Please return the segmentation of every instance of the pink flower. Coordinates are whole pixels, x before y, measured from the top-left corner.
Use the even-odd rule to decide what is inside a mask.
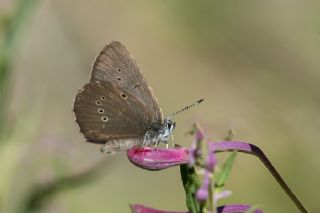
[[[195,139],[193,143],[191,144],[190,151],[190,157],[189,166],[194,166],[195,162],[196,164],[196,160],[201,154],[201,146],[204,139],[204,132],[199,128],[198,127],[195,133]]]
[[[209,171],[205,170],[205,173],[201,187],[199,188],[196,194],[196,198],[200,201],[206,201],[208,199],[209,195],[209,190],[211,179],[211,173]]]
[[[133,147],[127,151],[127,155],[129,160],[135,165],[141,168],[149,170],[160,170],[168,168],[175,166],[189,163],[189,150],[186,148],[172,148],[168,149],[164,148],[137,147]]]
[[[233,204],[231,205],[227,205],[218,207],[217,209],[217,213],[244,213],[248,211],[251,207],[249,205],[237,204]],[[262,213],[264,212],[260,209],[255,209],[257,210],[252,211],[252,213]]]
[[[249,205],[245,205],[238,204],[234,205],[229,205],[221,206],[217,208],[217,213],[244,213],[248,211],[251,207]],[[148,207],[138,204],[133,204],[135,205],[130,205],[132,212],[133,213],[190,213],[185,211],[183,212],[171,211],[167,211],[159,210]],[[263,213],[263,211],[259,209],[257,209],[252,212],[254,213]]]

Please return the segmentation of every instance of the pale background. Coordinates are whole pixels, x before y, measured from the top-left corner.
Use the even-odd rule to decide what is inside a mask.
[[[12,135],[0,148],[0,205],[4,212],[18,212],[30,195],[33,186],[84,170],[103,158],[107,159],[101,175],[78,187],[59,191],[45,201],[43,212],[96,212],[129,212],[129,204],[137,203],[165,210],[186,210],[184,193],[180,180],[179,167],[157,172],[148,172],[133,166],[123,154],[112,157],[106,157],[93,145],[85,143],[74,121],[72,106],[77,90],[88,81],[92,61],[103,46],[113,40],[118,40],[125,44],[138,63],[158,97],[163,113],[167,115],[199,98],[206,99],[201,105],[176,117],[177,128],[174,134],[176,143],[189,147],[193,139],[185,134],[195,121],[200,121],[207,135],[214,140],[222,140],[231,127],[235,133],[235,139],[248,141],[260,147],[265,153],[310,212],[320,212],[319,196],[320,164],[319,150],[320,106],[320,59],[320,38],[319,15],[320,3],[316,1],[216,1],[166,0],[162,1],[134,0],[106,1],[100,0],[86,1],[44,0],[37,2],[26,23],[15,51],[10,79],[10,118],[14,124]],[[226,188],[233,191],[233,195],[220,203],[258,204],[267,212],[299,212],[261,163],[255,157],[239,154]],[[0,14],[10,14],[16,5],[15,1],[1,0]],[[224,158],[227,154],[218,154]]]

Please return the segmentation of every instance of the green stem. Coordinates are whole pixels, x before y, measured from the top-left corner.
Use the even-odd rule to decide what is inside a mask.
[[[213,198],[212,181],[210,181],[209,186],[209,197],[207,203],[208,201],[207,206],[207,208],[209,212],[216,212],[214,211]]]
[[[195,171],[194,167],[190,167],[187,165],[181,165],[180,168],[181,179],[185,190],[186,196],[186,204],[189,211],[193,213],[201,213],[202,209],[200,204],[196,199],[196,193],[199,188],[200,188],[200,182],[198,177]]]

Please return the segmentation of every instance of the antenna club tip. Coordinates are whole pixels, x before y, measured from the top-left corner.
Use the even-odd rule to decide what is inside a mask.
[[[204,101],[204,99],[202,97],[199,101],[198,99],[198,103],[200,103]]]

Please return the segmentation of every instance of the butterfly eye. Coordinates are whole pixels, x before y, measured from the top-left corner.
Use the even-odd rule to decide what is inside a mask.
[[[95,100],[96,105],[101,105],[102,104],[101,101],[97,100],[96,102]]]
[[[103,108],[99,108],[98,111],[99,114],[103,114],[104,113],[104,109]]]
[[[106,116],[102,116],[101,119],[103,122],[107,122],[108,121],[108,117]]]

